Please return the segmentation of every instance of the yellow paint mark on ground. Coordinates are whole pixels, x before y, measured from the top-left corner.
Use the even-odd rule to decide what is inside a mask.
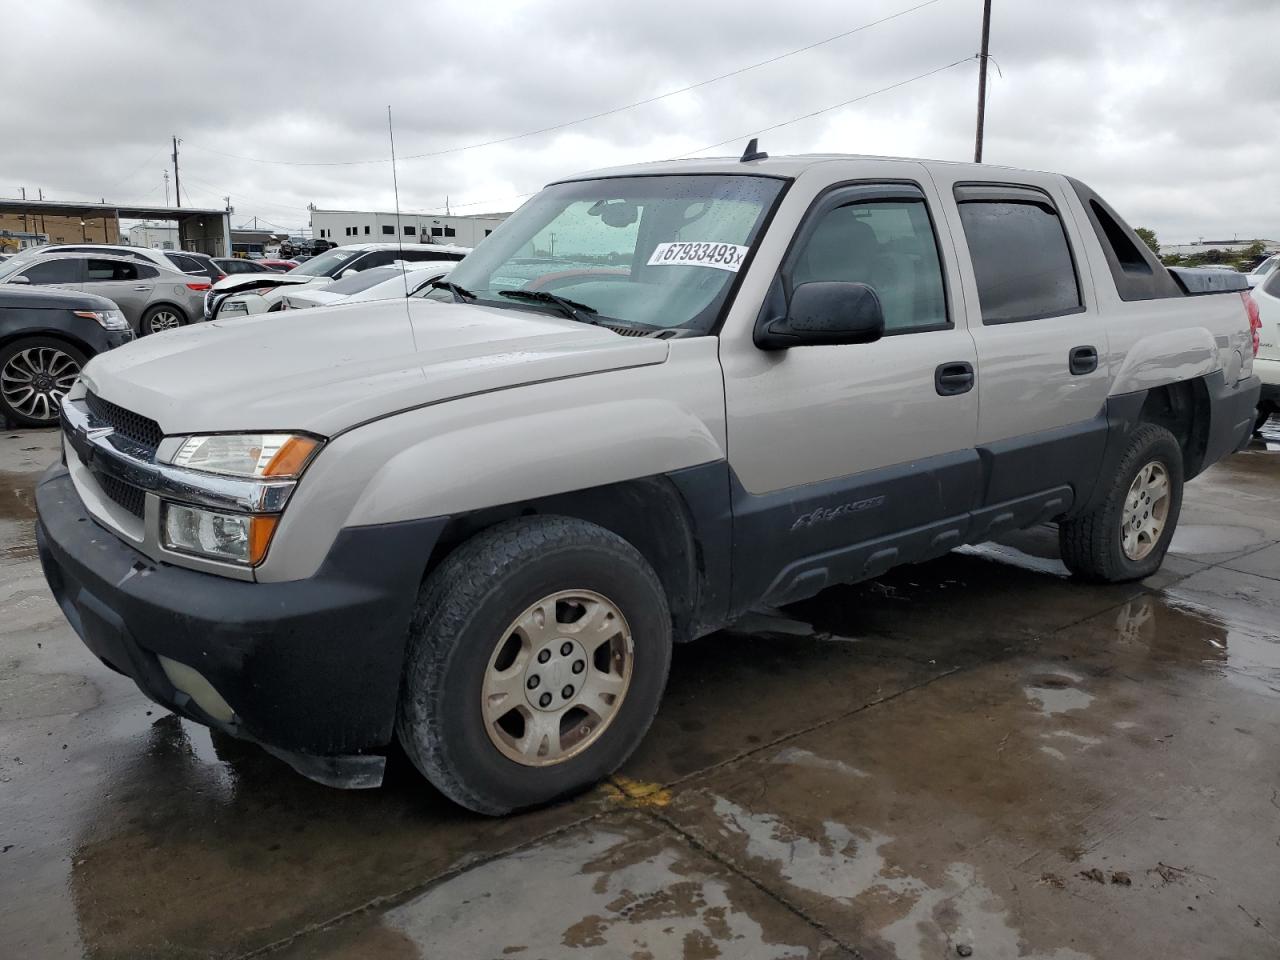
[[[665,807],[671,802],[671,793],[659,784],[635,780],[622,776],[615,776],[603,785],[603,789],[614,801],[636,807]]]

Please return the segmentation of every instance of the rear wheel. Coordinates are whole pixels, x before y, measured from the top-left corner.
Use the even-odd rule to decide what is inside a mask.
[[[1097,582],[1122,582],[1144,578],[1159,569],[1174,533],[1181,506],[1183,487],[1182,451],[1173,435],[1163,427],[1145,423],[1134,430],[1128,447],[1108,485],[1105,499],[1088,513],[1059,524],[1059,537],[1063,563],[1077,576]]]
[[[498,814],[545,803],[587,788],[613,772],[639,743],[657,710],[670,662],[671,622],[665,595],[654,571],[630,544],[601,527],[566,517],[530,517],[504,523],[482,533],[455,550],[424,584],[412,624],[397,730],[407,754],[427,779],[455,802],[482,813]]]
[[[0,349],[0,412],[18,425],[28,427],[47,427],[56,425],[61,402],[87,360],[82,352],[63,341],[43,336],[15,340]]]
[[[186,319],[180,311],[173,307],[165,305],[159,305],[148,310],[144,315],[141,322],[142,335],[158,333],[178,328],[186,324]]]

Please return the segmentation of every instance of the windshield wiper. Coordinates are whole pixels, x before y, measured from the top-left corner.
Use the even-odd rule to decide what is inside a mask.
[[[516,290],[498,291],[500,296],[550,304],[558,307],[563,314],[570,319],[594,325],[605,325],[595,317],[598,312],[594,307],[545,291]]]
[[[433,281],[428,285],[432,288],[447,289],[453,296],[454,302],[464,302],[476,300],[477,298],[476,294],[457,284],[446,280],[439,279]]]

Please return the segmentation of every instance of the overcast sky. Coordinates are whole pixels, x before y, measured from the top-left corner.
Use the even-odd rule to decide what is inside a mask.
[[[594,120],[495,145],[455,149],[538,130],[689,86],[915,7],[923,0],[758,0],[605,2],[582,0],[362,3],[315,0],[278,4],[12,0],[0,14],[7,55],[0,117],[0,196],[43,188],[46,198],[162,203],[170,135],[180,135],[184,204],[218,206],[231,195],[236,226],[255,215],[280,228],[305,226],[308,202],[322,208],[392,208],[385,106],[393,111],[403,210],[470,212],[512,209],[524,194],[559,176],[604,165],[680,156],[733,137],[708,155],[740,152],[745,135],[904,81],[974,54],[979,47],[981,0],[938,0],[862,31],[693,90]],[[1280,238],[1280,0],[995,0],[991,50],[1001,72],[992,71],[987,119],[986,161],[1070,173],[1093,186],[1133,224],[1153,227],[1165,243],[1234,236]],[[861,101],[762,134],[762,147],[774,154],[819,151],[972,159],[977,63],[966,62]]]

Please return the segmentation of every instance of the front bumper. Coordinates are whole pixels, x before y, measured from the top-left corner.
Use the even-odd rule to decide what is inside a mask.
[[[316,575],[306,580],[277,583],[243,582],[153,561],[95,523],[78,496],[64,466],[54,466],[36,488],[38,547],[46,578],[63,612],[90,650],[112,668],[132,678],[147,697],[183,716],[259,744],[314,780],[340,787],[371,787],[380,784],[385,760],[379,753],[392,739],[408,625],[426,563],[445,522],[444,518],[343,529]],[[196,671],[234,711],[230,719],[216,719],[170,679],[161,657]]]

